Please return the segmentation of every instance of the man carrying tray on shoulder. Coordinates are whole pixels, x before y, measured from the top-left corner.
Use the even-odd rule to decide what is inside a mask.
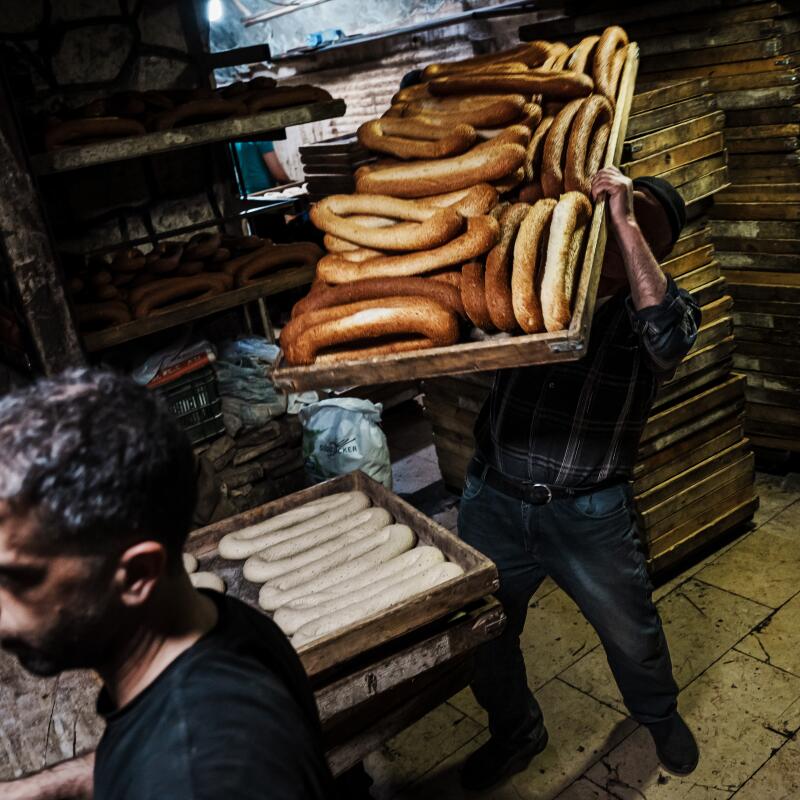
[[[484,789],[521,770],[546,746],[548,737],[540,708],[528,686],[520,641],[530,599],[548,574],[577,604],[598,633],[623,698],[632,716],[651,731],[661,764],[674,773],[687,774],[695,769],[699,753],[693,736],[677,711],[677,692],[669,653],[637,534],[628,485],[640,438],[659,382],[670,376],[694,343],[700,319],[699,307],[657,264],[673,247],[685,222],[685,205],[667,181],[646,177],[633,182],[612,166],[597,173],[591,187],[595,200],[605,196],[614,237],[609,238],[588,350],[580,361],[497,371],[491,392],[475,425],[477,451],[470,465],[459,512],[460,537],[497,563],[501,581],[497,594],[509,616],[506,631],[479,651],[472,690],[489,715],[490,740],[466,759],[461,780],[468,789]]]

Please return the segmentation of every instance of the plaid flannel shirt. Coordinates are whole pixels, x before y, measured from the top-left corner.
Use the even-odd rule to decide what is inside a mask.
[[[587,354],[579,361],[496,371],[492,390],[474,426],[478,458],[511,479],[572,488],[590,488],[596,484],[629,480],[641,436],[659,381],[669,377],[693,345],[700,322],[700,310],[692,297],[669,278],[665,297],[659,305],[637,311],[624,291],[617,293],[596,310]]]

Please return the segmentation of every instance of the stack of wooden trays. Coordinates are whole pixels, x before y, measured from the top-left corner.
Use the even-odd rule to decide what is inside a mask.
[[[721,129],[724,121],[704,80],[690,80],[655,91],[642,91],[634,97],[624,151],[624,168],[630,176],[656,175],[672,181],[687,203],[688,221],[677,243],[662,265],[679,286],[690,292],[702,307],[703,318],[697,341],[672,378],[660,387],[641,441],[633,482],[635,505],[652,570],[663,569],[750,518],[758,505],[754,490],[753,456],[743,430],[745,378],[732,374],[734,347],[732,301],[715,255],[707,212],[713,193],[727,184],[726,157]],[[472,427],[491,385],[491,372],[425,381],[425,408],[431,420],[440,468],[447,486],[459,492],[474,446]]]
[[[315,201],[332,194],[355,193],[355,185],[354,172],[361,166],[374,160],[374,155],[362,147],[358,142],[355,133],[305,145],[299,148],[310,200]]]
[[[800,409],[795,398],[800,387],[800,336],[800,254],[800,82],[797,69],[800,58],[800,8],[789,2],[694,0],[689,14],[686,5],[667,0],[634,6],[611,0],[588,3],[562,3],[566,16],[553,24],[567,42],[613,23],[623,25],[640,46],[639,85],[701,78],[726,116],[725,131],[731,185],[719,194],[710,215],[718,259],[735,301],[734,319],[738,341],[733,365],[746,377],[746,431],[757,446],[800,452]],[[524,39],[555,35],[552,26],[526,28]]]

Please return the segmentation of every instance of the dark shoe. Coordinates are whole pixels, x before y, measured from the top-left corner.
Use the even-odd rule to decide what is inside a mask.
[[[461,786],[470,791],[479,791],[487,789],[504,779],[525,769],[534,757],[546,748],[548,740],[547,730],[543,730],[541,736],[533,740],[527,741],[519,747],[510,747],[492,738],[470,755],[465,762],[461,772]]]
[[[655,744],[658,758],[664,768],[670,772],[679,775],[688,775],[696,769],[699,759],[699,750],[694,736],[680,715],[676,711],[669,719],[662,722],[647,725]]]

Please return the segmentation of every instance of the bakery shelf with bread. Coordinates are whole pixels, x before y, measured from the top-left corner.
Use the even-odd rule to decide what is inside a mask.
[[[636,73],[637,48],[620,28],[613,27],[571,49],[559,42],[536,41],[505,52],[459,62],[427,65],[420,84],[399,90],[383,117],[363,123],[357,132],[360,145],[378,157],[355,171],[355,193],[330,195],[313,205],[310,218],[323,234],[327,254],[320,259],[310,294],[296,306],[281,336],[284,359],[274,377],[279,384],[294,389],[366,383],[581,357],[590,326],[599,268],[605,246],[604,203],[593,204],[589,196],[590,179],[603,164],[619,163]]]
[[[276,244],[256,236],[235,236],[213,231],[199,233],[184,241],[161,241],[148,250],[136,247],[119,249],[106,256],[93,256],[87,259],[83,267],[70,273],[67,284],[75,320],[88,351],[100,350],[267,296],[308,284],[322,251],[313,243]]]
[[[493,563],[360,471],[322,483],[192,533],[187,549],[227,582],[228,591],[274,615],[275,621],[290,635],[311,677],[424,626],[446,618],[496,589],[497,573]]]
[[[34,171],[40,174],[66,171],[224,141],[261,136],[292,126],[344,115],[345,104],[321,88],[309,85],[279,87],[272,78],[260,77],[247,82],[237,82],[218,89],[174,90],[119,93],[50,119],[43,137],[43,151],[33,155],[31,160]]]

